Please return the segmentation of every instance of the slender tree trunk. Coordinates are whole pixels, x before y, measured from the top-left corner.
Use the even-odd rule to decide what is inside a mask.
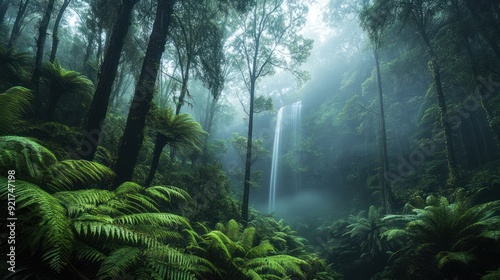
[[[438,100],[438,104],[440,111],[440,122],[443,127],[445,135],[445,144],[447,157],[448,167],[448,183],[451,187],[457,182],[457,178],[458,174],[456,162],[456,156],[453,144],[451,127],[449,121],[444,93],[441,80],[441,73],[440,64],[436,55],[426,32],[422,28],[419,30],[425,45],[430,56],[429,69],[431,72]]]
[[[103,30],[102,23],[99,23],[98,31],[97,36],[97,46],[96,57],[96,61],[100,66],[101,60],[103,49],[102,36]],[[127,28],[128,30],[128,27]]]
[[[64,0],[64,1],[59,11],[54,24],[52,38],[52,47],[50,56],[49,61],[52,62],[55,60],[59,42],[58,31],[62,17],[71,0]]]
[[[82,65],[82,69],[85,69],[85,66],[88,62],[90,58],[92,52],[94,39],[95,39],[95,31],[93,30],[91,30],[89,35],[85,53]]]
[[[11,2],[11,0],[2,0],[0,3],[0,24],[2,24],[4,20],[5,16]]]
[[[166,42],[175,0],[158,0],[156,15],[141,71],[127,119],[127,122],[118,153],[118,157],[115,169],[117,176],[115,183],[118,185],[126,181],[131,180],[139,151],[141,147],[144,136],[144,128],[147,114],[148,114],[153,97],[159,66]]]
[[[54,4],[55,0],[49,0],[48,4],[43,17],[40,23],[39,30],[39,35],[37,41],[37,49],[35,59],[34,69],[31,81],[31,83],[34,87],[37,92],[38,90],[38,86],[41,73],[41,68],[43,60],[45,42],[46,40],[48,27],[53,9]]]
[[[109,46],[100,69],[96,90],[87,115],[84,127],[87,134],[92,134],[94,139],[89,139],[89,151],[79,151],[80,156],[84,159],[89,160],[93,160],[96,151],[99,138],[101,125],[106,115],[112,88],[116,75],[125,37],[128,31],[131,16],[136,0],[123,0],[121,8],[111,34]]]
[[[387,148],[387,142],[385,122],[385,114],[384,107],[382,86],[380,68],[380,63],[378,53],[374,46],[373,50],[376,68],[377,84],[379,101],[380,109],[380,134],[381,146],[382,168],[383,176],[381,176],[382,188],[382,193],[384,205],[385,213],[388,214],[392,213],[393,196],[390,183],[388,174],[389,170]]]
[[[165,135],[158,133],[156,137],[155,145],[153,153],[153,157],[149,174],[147,179],[145,183],[144,184],[145,187],[149,187],[151,184],[154,178],[163,149],[167,143],[167,138]]]
[[[24,19],[26,10],[30,0],[25,0],[24,2],[20,0],[20,6],[17,13],[11,33],[8,44],[8,48],[9,48],[14,46],[21,33],[21,26]]]
[[[250,86],[250,100],[249,117],[249,121],[247,139],[247,151],[245,161],[244,189],[243,195],[242,210],[242,222],[245,227],[249,221],[249,196],[250,184],[252,159],[253,129],[254,104],[255,88],[256,78],[251,77]],[[254,65],[255,68],[255,62]]]
[[[187,61],[186,69],[183,81],[182,82],[181,92],[179,96],[178,103],[176,107],[176,111],[175,114],[178,115],[180,114],[180,111],[182,107],[184,104],[184,100],[188,90],[188,85],[190,66],[190,59],[186,59]]]

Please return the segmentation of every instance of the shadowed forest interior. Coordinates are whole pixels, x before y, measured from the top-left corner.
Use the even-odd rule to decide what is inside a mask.
[[[500,2],[493,0],[41,0],[0,0],[0,199],[2,204],[0,246],[2,254],[1,279],[138,279],[209,280],[310,279],[383,280],[500,279]]]

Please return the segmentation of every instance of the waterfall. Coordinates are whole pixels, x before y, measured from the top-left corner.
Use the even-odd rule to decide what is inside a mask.
[[[268,210],[270,214],[275,211],[276,199],[276,191],[278,186],[281,167],[280,164],[280,157],[291,150],[297,150],[301,140],[301,133],[300,129],[301,123],[301,109],[302,107],[301,100],[291,105],[291,108],[288,106],[281,107],[278,112],[273,147],[272,160],[270,181]],[[299,188],[300,182],[297,172],[293,172],[293,183],[295,192]],[[298,155],[294,155],[297,161],[296,164],[300,164]],[[283,144],[284,140],[289,140],[288,146]]]

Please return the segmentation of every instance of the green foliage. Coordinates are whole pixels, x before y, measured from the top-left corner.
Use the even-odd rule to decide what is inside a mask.
[[[485,270],[495,268],[496,263],[492,263],[492,259],[498,258],[500,251],[498,243],[500,228],[500,220],[498,214],[500,210],[500,200],[476,205],[471,205],[471,198],[465,198],[459,191],[456,196],[456,201],[450,204],[447,199],[441,198],[437,204],[420,209],[414,209],[415,215],[405,216],[388,216],[385,221],[410,220],[403,229],[390,230],[384,234],[387,239],[394,239],[404,245],[401,249],[394,253],[391,257],[394,261],[392,268],[393,277],[400,279],[435,279],[450,278],[469,279],[474,278],[478,274],[484,274]]]
[[[0,136],[2,135],[17,134],[22,132],[27,125],[25,115],[32,107],[32,103],[34,99],[32,91],[26,88],[20,86],[16,86],[9,89],[0,95],[0,104],[2,104],[2,110],[0,110]]]
[[[6,174],[6,170],[15,169],[17,174],[16,178],[36,183],[41,183],[44,171],[57,162],[56,158],[52,152],[43,146],[28,138],[17,136],[0,136],[0,168],[2,174]]]
[[[92,94],[94,90],[93,83],[83,75],[78,72],[62,68],[59,62],[57,61],[53,63],[48,62],[43,65],[41,71],[41,79],[42,83],[46,88],[48,92],[48,102],[44,116],[50,120],[56,112],[56,108],[60,100],[66,105],[59,108],[58,120],[63,123],[72,125],[79,126],[90,103]]]
[[[172,108],[162,108],[160,109],[152,109],[149,118],[151,128],[157,135],[161,135],[165,140],[167,145],[176,149],[193,149],[199,151],[202,144],[201,137],[207,134],[202,128],[201,125],[197,122],[188,114],[175,115],[175,114]]]
[[[254,113],[259,113],[267,111],[273,111],[274,109],[272,98],[268,97],[268,98],[263,97],[265,96],[257,96],[254,101]]]
[[[221,230],[213,230],[208,232],[201,236],[192,235],[193,238],[189,248],[196,252],[201,252],[202,256],[212,262],[216,269],[217,274],[212,275],[213,279],[284,279],[285,277],[298,276],[305,280],[302,266],[307,266],[307,262],[296,257],[284,254],[277,254],[275,248],[270,244],[268,240],[262,240],[256,246],[255,237],[256,228],[248,227],[241,231],[239,225],[236,221],[232,220],[225,225],[219,224],[215,227]]]
[[[23,241],[18,248],[19,259],[28,260],[43,266],[48,279],[71,271],[77,260],[90,262],[98,265],[99,269],[96,276],[88,276],[94,279],[118,279],[125,273],[153,275],[158,279],[173,277],[177,279],[198,279],[195,274],[206,269],[210,263],[197,257],[187,255],[175,248],[171,248],[166,244],[178,242],[181,237],[177,230],[191,227],[186,218],[170,213],[159,212],[160,207],[175,200],[187,200],[190,196],[184,191],[175,187],[157,186],[146,188],[131,182],[126,182],[114,190],[96,189],[90,187],[106,185],[113,172],[97,163],[80,160],[71,160],[58,162],[50,151],[30,139],[13,136],[2,136],[0,142],[6,148],[1,150],[1,170],[16,169],[16,177],[14,194],[16,195],[16,214],[25,218],[19,220],[18,241]],[[29,275],[30,271],[39,269],[23,263],[14,275],[21,277]],[[0,193],[3,202],[11,193],[8,188],[3,188]],[[0,183],[7,186],[7,178],[0,176]]]
[[[14,48],[6,48],[0,45],[0,91],[4,92],[3,91],[11,87],[15,86],[26,85],[29,80],[29,75],[30,75],[33,62],[32,59],[31,54],[24,52],[19,52]]]

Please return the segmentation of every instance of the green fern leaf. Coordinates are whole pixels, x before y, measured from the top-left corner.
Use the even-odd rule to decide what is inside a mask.
[[[2,110],[0,110],[0,135],[9,135],[22,133],[27,124],[24,115],[28,112],[29,108],[32,108],[33,96],[32,91],[23,87],[17,86],[9,89],[0,95],[0,104],[2,104]]]
[[[53,191],[57,191],[72,190],[79,187],[86,187],[103,184],[103,183],[108,182],[109,183],[114,176],[114,172],[107,167],[98,163],[84,160],[67,160],[58,162],[50,167],[45,175],[46,185]]]
[[[139,260],[141,251],[138,247],[123,247],[113,251],[109,256],[104,259],[97,274],[98,279],[109,279],[107,278],[115,279],[119,279],[120,274],[128,268],[134,265]]]
[[[0,171],[5,175],[7,170],[14,169],[16,170],[16,178],[38,184],[40,184],[43,173],[48,167],[56,163],[57,160],[53,153],[46,148],[29,138],[16,136],[0,136]]]

